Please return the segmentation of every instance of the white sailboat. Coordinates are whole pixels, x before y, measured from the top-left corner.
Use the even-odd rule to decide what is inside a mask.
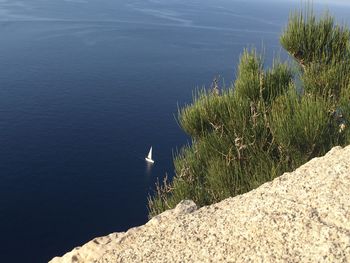
[[[146,161],[153,164],[154,162],[154,160],[152,158],[152,147],[151,147],[149,152],[146,158],[145,159]]]

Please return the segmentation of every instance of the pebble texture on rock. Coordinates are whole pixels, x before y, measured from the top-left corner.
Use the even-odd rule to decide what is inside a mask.
[[[96,238],[83,246],[74,249],[62,257],[52,259],[51,263],[73,263],[155,262],[350,262],[350,146],[345,148],[335,147],[326,156],[314,159],[291,173],[286,173],[273,181],[267,183],[248,193],[228,199],[216,204],[198,209],[192,201],[184,200],[175,209],[167,211],[152,219],[145,225],[131,229],[124,233],[114,233],[104,237]]]

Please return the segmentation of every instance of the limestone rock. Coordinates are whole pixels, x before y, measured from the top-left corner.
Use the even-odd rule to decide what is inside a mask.
[[[140,262],[350,262],[350,146],[345,148],[335,147],[326,156],[314,159],[291,173],[286,173],[273,181],[267,183],[248,193],[228,199],[216,204],[198,209],[192,201],[182,201],[175,209],[167,211],[154,218],[143,226],[133,228],[125,233],[116,233],[93,240],[81,247],[74,249],[60,258],[54,258],[51,263],[83,263]]]

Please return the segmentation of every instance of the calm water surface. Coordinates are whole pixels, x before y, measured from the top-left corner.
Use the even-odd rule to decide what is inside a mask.
[[[175,122],[177,107],[189,103],[195,86],[209,85],[214,76],[221,75],[228,85],[234,78],[236,63],[243,48],[254,45],[260,47],[264,44],[267,59],[280,50],[278,37],[287,19],[290,8],[299,4],[262,1],[190,0],[167,1],[147,0],[120,1],[104,0],[49,1],[39,0],[0,0],[0,9],[0,248],[1,262],[45,262],[95,237],[143,224],[147,219],[147,197],[153,190],[155,181],[166,174],[173,175],[172,152],[189,140]],[[143,159],[152,144],[156,164],[149,169]],[[335,6],[330,9],[341,19],[346,19],[349,9]]]

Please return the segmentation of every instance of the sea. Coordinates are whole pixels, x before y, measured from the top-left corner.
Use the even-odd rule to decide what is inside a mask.
[[[96,237],[122,231],[145,223],[148,219],[147,198],[154,193],[156,182],[174,176],[173,156],[184,145],[192,141],[181,129],[177,121],[178,109],[191,103],[194,91],[209,86],[216,77],[224,88],[230,86],[236,77],[236,67],[243,49],[255,47],[265,54],[267,64],[271,63],[273,57],[285,54],[279,43],[279,37],[285,26],[290,12],[304,5],[299,1],[254,0],[72,0],[0,0],[0,261],[6,263],[24,262],[33,263],[46,262]],[[348,23],[350,8],[346,1],[313,1],[316,12],[328,10],[342,23]],[[147,165],[144,159],[152,145],[155,165]]]

